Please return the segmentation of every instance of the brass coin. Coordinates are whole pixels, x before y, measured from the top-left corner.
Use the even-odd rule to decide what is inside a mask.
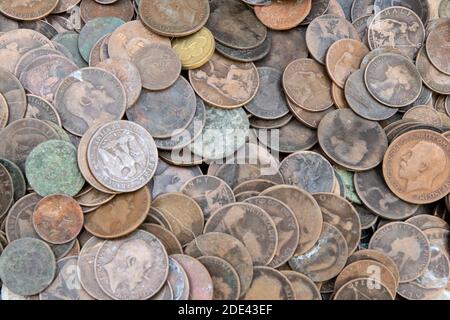
[[[294,289],[295,293],[296,300],[322,300],[319,290],[315,283],[310,279],[306,276],[298,272],[285,270],[280,272],[286,276]]]
[[[450,225],[444,220],[438,217],[432,215],[426,214],[419,214],[421,215],[416,215],[412,217],[405,221],[406,222],[414,225],[423,231],[433,228],[440,228],[450,230]]]
[[[294,288],[293,286],[285,275],[273,268],[260,266],[258,267],[254,267],[254,276],[250,287],[243,297],[242,300],[295,300],[296,298]]]
[[[131,0],[118,0],[113,3],[108,3],[108,5],[105,5],[93,0],[82,0],[80,6],[80,14],[82,19],[86,23],[96,18],[105,17],[115,17],[120,19],[126,22],[132,20],[134,13],[134,8]]]
[[[2,0],[0,3],[0,12],[5,15],[11,18],[18,20],[36,20],[44,17],[50,14],[55,9],[58,4],[58,0],[38,1],[28,1],[12,2],[8,0]]]
[[[404,114],[403,119],[407,119],[414,120],[426,124],[432,125],[439,128],[442,127],[443,123],[442,119],[440,116],[438,111],[429,106],[422,106],[418,105],[410,109]]]
[[[379,281],[372,278],[358,278],[360,279],[355,279],[342,286],[336,293],[333,298],[335,300],[394,300],[393,295],[385,285]]]
[[[416,61],[416,65],[419,72],[422,78],[424,84],[433,91],[442,94],[450,94],[450,76],[445,74],[436,69],[429,59],[427,54],[425,50],[421,49],[418,54]]]
[[[24,118],[33,118],[46,121],[51,121],[61,127],[61,121],[59,115],[54,107],[49,102],[42,98],[34,95],[29,94],[25,97],[27,97],[27,110]]]
[[[4,165],[0,164],[0,217],[2,217],[6,214],[13,203],[14,199],[14,187],[12,178],[10,174]]]
[[[190,287],[189,281],[186,273],[180,263],[179,264],[176,260],[169,256],[169,272],[167,280],[171,285],[173,289],[174,293],[174,300],[188,300],[189,297]]]
[[[328,113],[336,109],[331,107],[323,111],[317,112],[312,112],[302,108],[294,103],[290,98],[286,96],[288,104],[290,110],[297,120],[298,120],[305,125],[316,130],[322,118]],[[250,119],[251,124],[253,119]]]
[[[180,60],[182,65],[183,69],[194,69],[199,68],[208,62],[214,52],[215,45],[215,41],[213,35],[207,28],[203,28],[191,35],[186,37],[176,38],[172,41],[172,47],[175,52]]]
[[[145,223],[140,227],[144,230],[152,234],[158,238],[161,242],[167,251],[168,255],[177,254],[183,254],[183,249],[181,245],[173,233],[162,227],[154,224]]]
[[[266,6],[256,6],[254,9],[257,17],[267,27],[274,30],[288,30],[294,28],[300,24],[306,17],[310,13],[312,0],[301,0],[289,1],[283,0],[281,1],[275,1]]]

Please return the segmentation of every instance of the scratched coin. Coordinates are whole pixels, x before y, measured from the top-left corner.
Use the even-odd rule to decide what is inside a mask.
[[[61,127],[61,121],[59,115],[53,106],[49,102],[42,98],[31,94],[27,94],[27,107],[26,111],[25,118],[33,118],[45,121],[51,121]]]
[[[123,0],[109,1],[109,3],[101,3],[101,1],[89,0],[82,0],[80,6],[80,15],[84,22],[88,22],[96,18],[105,17],[114,17],[119,18],[124,21],[129,21],[133,19],[134,13],[134,8],[131,0]]]
[[[13,203],[14,199],[14,187],[12,178],[10,174],[6,168],[2,163],[0,166],[0,188],[1,192],[0,199],[0,217],[2,217],[6,214]]]
[[[393,300],[394,298],[392,294],[386,286],[378,280],[371,278],[358,278],[360,279],[355,279],[342,286],[336,293],[333,298],[335,300]]]
[[[264,25],[273,30],[288,30],[296,27],[307,17],[311,9],[312,0],[303,0],[287,1],[274,1],[270,4],[265,6],[257,6],[254,8],[256,16]]]
[[[26,183],[25,178],[22,172],[18,166],[13,162],[9,160],[4,158],[0,158],[0,164],[4,167],[11,177],[12,181],[12,184],[14,188],[14,201],[18,200],[24,196],[26,192]],[[2,192],[8,199],[9,195],[9,187],[7,182],[6,186],[7,186],[6,191]],[[2,178],[6,180],[6,176],[2,169],[3,175],[2,173]]]
[[[258,266],[260,267],[254,267],[254,276],[250,287],[243,297],[242,300],[295,300],[296,298],[294,288],[286,276],[279,271],[269,267]]]
[[[183,250],[181,245],[173,233],[161,226],[149,223],[145,223],[140,227],[144,230],[152,234],[158,238],[161,242],[167,251],[168,255],[177,254],[182,254]]]
[[[197,259],[205,266],[212,278],[214,291],[213,296],[213,300],[238,300],[240,296],[240,286],[239,277],[237,273],[231,265],[226,261],[218,257],[212,256],[204,256]]]
[[[55,9],[58,4],[58,0],[38,1],[27,1],[13,2],[6,0],[2,0],[0,3],[0,12],[5,15],[11,18],[18,20],[36,20],[44,17],[50,14]]]
[[[169,271],[168,275],[167,280],[171,285],[173,289],[174,296],[174,300],[188,300],[189,297],[190,287],[189,281],[186,273],[180,263],[179,263],[169,255]]]

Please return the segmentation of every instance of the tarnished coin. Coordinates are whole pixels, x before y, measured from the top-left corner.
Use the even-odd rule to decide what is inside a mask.
[[[372,15],[366,15],[357,19],[352,22],[353,25],[357,31],[362,42],[363,43],[368,47],[369,47],[368,36],[368,28],[374,16]]]
[[[188,82],[184,77],[179,76],[174,84],[167,89],[156,92],[144,89],[135,105],[127,111],[127,116],[129,120],[137,123],[146,128],[154,138],[169,138],[176,134],[179,134],[181,130],[186,129],[192,121],[195,115],[196,107],[196,97],[192,88]]]
[[[449,0],[442,0],[441,2],[440,0],[439,9],[438,7],[439,12],[439,16],[442,18],[450,18],[450,5],[448,1]]]
[[[44,20],[36,20],[32,21],[20,21],[19,24],[19,29],[28,29],[36,31],[51,40],[58,32],[51,24]]]
[[[61,121],[59,116],[56,110],[49,102],[42,98],[35,95],[29,94],[25,97],[27,97],[27,107],[26,111],[25,118],[33,118],[45,121],[51,121],[61,127]]]
[[[27,179],[30,184],[37,193],[42,196],[59,193],[74,196],[81,190],[85,182],[78,167],[77,160],[76,149],[71,143],[60,140],[50,140],[40,144],[30,152],[26,160],[25,170]]]
[[[69,12],[71,8],[72,9],[78,4],[79,4],[81,0],[59,0],[57,5],[55,9],[52,12],[52,14],[59,14],[67,12]]]
[[[29,296],[37,294],[46,289],[52,282],[56,272],[56,264],[54,255],[49,246],[41,240],[30,238],[23,238],[12,242],[3,250],[0,262],[0,277],[4,286],[8,287],[13,293],[25,296]]]
[[[278,129],[283,127],[289,123],[292,120],[293,116],[290,112],[284,116],[278,119],[272,120],[261,119],[254,116],[250,117],[249,121],[252,128],[263,129]]]
[[[200,67],[207,63],[214,53],[215,43],[214,37],[210,31],[206,28],[203,28],[195,33],[187,37],[175,38],[172,43],[172,47],[175,52],[180,60],[182,65],[183,69],[195,69]]]
[[[94,188],[91,188],[88,192],[81,195],[76,195],[75,199],[81,206],[90,207],[96,207],[104,204],[108,202],[114,198],[115,194],[111,194],[105,193]]]
[[[340,3],[336,0],[330,0],[329,3],[328,10],[327,8],[326,14],[329,14],[344,18],[345,18],[348,20],[346,17],[345,13]]]
[[[23,118],[26,112],[27,103],[26,98],[25,91],[22,85],[18,79],[11,73],[0,68],[0,94],[5,98],[8,108],[8,117],[6,117],[7,123],[10,124],[15,121]]]
[[[429,6],[430,1],[410,0],[405,1],[405,0],[396,1],[382,0],[374,0],[374,6],[375,14],[387,8],[395,6],[404,7],[409,9],[416,13],[420,17],[424,24],[426,23],[429,18]]]
[[[270,4],[266,6],[256,6],[254,9],[256,15],[261,22],[270,29],[279,30],[288,30],[296,27],[307,17],[311,9],[312,0],[296,0],[292,1],[288,0],[274,1]]]
[[[419,105],[412,108],[405,112],[403,119],[407,119],[414,120],[421,123],[426,124],[432,125],[438,128],[442,127],[443,123],[440,113],[430,106],[423,105]]]
[[[58,4],[58,0],[38,1],[26,1],[12,2],[8,0],[2,0],[0,3],[0,12],[5,15],[11,18],[18,20],[36,20],[44,17],[50,14],[55,9]]]
[[[411,224],[399,222],[390,223],[378,229],[371,239],[369,245],[369,249],[373,249],[381,251],[394,260],[400,272],[400,283],[409,282],[416,279],[425,272],[430,261],[430,244],[425,234],[419,229]]]
[[[158,225],[153,224],[149,223],[145,223],[140,227],[144,230],[151,233],[159,239],[167,251],[168,255],[177,254],[182,254],[183,250],[181,245],[173,233],[166,229]]]
[[[14,200],[14,187],[12,178],[10,174],[4,165],[0,163],[0,217],[3,217],[8,211]]]
[[[259,78],[257,70],[253,63],[245,63],[233,61],[218,54],[214,54],[208,63],[197,69],[189,71],[189,79],[194,89],[201,98],[207,103],[220,108],[236,108],[244,105],[251,101],[256,96],[259,85]]]
[[[168,275],[167,280],[171,285],[173,289],[174,296],[174,300],[188,300],[190,291],[190,286],[188,278],[186,273],[182,266],[176,260],[169,256],[169,271]]]
[[[311,59],[304,58],[293,61],[285,69],[283,77],[283,83],[284,89],[289,98],[297,105],[307,110],[315,112],[323,111],[329,108],[333,105],[333,100],[331,94],[331,81],[327,74],[325,68],[315,61]]]
[[[255,48],[249,49],[237,49],[225,46],[220,43],[215,43],[215,49],[222,55],[236,61],[245,62],[255,62],[263,58],[268,55],[271,50],[271,46],[272,42],[270,36],[267,36],[263,43]]]
[[[173,229],[169,221],[163,214],[160,210],[153,207],[150,207],[150,209],[146,218],[146,222],[158,224],[160,226],[161,226],[172,233]]]
[[[9,116],[10,110],[9,112],[9,107],[6,100],[4,96],[0,93],[0,129],[2,129],[8,124]]]
[[[355,188],[362,202],[372,211],[383,218],[391,220],[403,220],[414,215],[418,208],[418,206],[413,204],[408,203],[402,200],[392,193],[386,184],[380,167],[364,172],[357,172],[354,177],[354,182]]]
[[[444,197],[448,194],[450,187],[450,168],[448,164],[450,163],[450,141],[438,133],[428,130],[415,130],[404,134],[395,140],[388,149],[385,155],[383,165],[383,173],[387,184],[393,193],[403,200],[413,203],[419,204],[430,203],[438,200]]]
[[[84,226],[87,231],[100,238],[108,239],[121,237],[131,233],[139,227],[144,222],[151,204],[151,197],[148,189],[145,187],[137,191],[131,193],[121,194],[116,196],[109,202],[101,206],[85,217],[85,222]]]
[[[162,2],[157,0],[141,0],[139,6],[139,16],[144,24],[153,31],[159,34],[170,37],[178,37],[190,35],[201,29],[208,19],[210,9],[208,0],[196,0],[192,1],[188,4],[182,0],[171,0]]]
[[[386,53],[377,56],[369,62],[365,71],[365,81],[367,88],[372,96],[380,102],[388,106],[395,107],[401,107],[406,106],[412,103],[419,97],[422,87],[422,82],[421,77],[417,69],[411,61],[404,56],[396,54]]]
[[[362,203],[357,194],[355,188],[353,179],[354,177],[354,173],[346,170],[343,168],[335,165],[334,170],[336,178],[341,180],[343,187],[345,195],[345,198],[351,202],[352,203],[354,203],[362,205]]]
[[[241,183],[234,188],[233,191],[236,194],[243,192],[250,191],[255,191],[259,193],[271,187],[276,185],[276,183],[272,181],[264,179],[254,179],[252,180],[246,181]]]
[[[312,248],[319,239],[321,233],[323,220],[321,211],[317,203],[311,195],[305,191],[297,187],[285,185],[281,185],[279,186],[275,186],[265,190],[259,195],[264,196],[272,197],[279,200],[288,206],[292,210],[296,217],[300,230],[299,244],[296,250],[296,254],[303,254]]]
[[[336,109],[331,107],[323,111],[317,112],[312,112],[302,108],[294,103],[291,99],[286,96],[288,104],[290,110],[297,120],[298,120],[305,125],[316,130],[322,118],[328,113]],[[250,120],[251,125],[253,123],[252,118]],[[338,87],[335,84],[331,87]]]
[[[134,8],[131,0],[117,0],[113,2],[111,1],[105,5],[99,1],[91,0],[82,0],[80,6],[80,15],[84,22],[88,22],[96,18],[105,17],[115,17],[120,19],[126,22],[132,20],[134,13]]]
[[[433,65],[440,71],[450,76],[450,64],[447,58],[450,54],[450,48],[449,50],[450,42],[450,21],[448,18],[445,22],[440,24],[433,29],[429,35],[427,39],[426,46],[426,50],[429,58]]]
[[[11,177],[12,181],[12,184],[14,188],[14,201],[18,200],[24,196],[26,192],[26,182],[23,174],[19,167],[13,162],[9,160],[4,158],[0,158],[0,164],[4,167]],[[3,196],[7,195],[9,197],[8,191],[3,191],[2,194]],[[2,169],[3,175],[2,173],[2,178],[5,179],[4,171]],[[6,189],[9,190],[9,187]]]
[[[433,228],[440,228],[450,230],[450,227],[448,223],[444,220],[436,216],[431,215],[427,214],[419,214],[421,215],[416,215],[412,217],[405,221],[406,222],[412,224],[416,226],[423,231]]]
[[[240,296],[240,286],[239,277],[237,273],[231,265],[226,261],[220,258],[213,256],[204,256],[197,259],[205,266],[212,278],[214,291],[213,296],[213,300],[238,300]]]
[[[111,33],[108,33],[100,38],[94,45],[91,50],[89,54],[89,56],[88,63],[90,67],[95,67],[101,62],[105,60],[110,58],[108,52],[108,44]]]
[[[159,292],[154,295],[150,300],[162,300],[169,301],[174,300],[174,293],[171,285],[167,280]]]
[[[243,300],[294,300],[296,299],[294,287],[290,282],[287,277],[277,270],[272,268],[259,266],[260,267],[254,267],[254,276],[250,287],[243,297]]]
[[[259,192],[253,191],[245,191],[247,192],[242,192],[238,194],[236,194],[236,201],[239,202],[244,202],[248,199],[259,195]]]
[[[27,52],[18,60],[13,72],[15,76],[19,79],[24,70],[33,62],[38,58],[40,58],[49,55],[56,55],[63,56],[63,54],[57,50],[56,49],[44,46],[42,46],[31,50]]]
[[[437,246],[441,248],[443,252],[447,254],[447,256],[449,256],[450,242],[449,240],[450,236],[450,231],[446,229],[440,228],[431,228],[423,231],[424,233],[428,238],[432,246]]]
[[[318,137],[320,145],[327,156],[340,165],[351,170],[359,171],[368,170],[375,167],[380,164],[387,148],[388,143],[386,135],[383,129],[378,123],[366,120],[356,115],[350,109],[343,109],[328,113],[322,120],[318,128]]]
[[[280,272],[286,276],[294,289],[295,295],[296,300],[322,300],[321,295],[315,283],[310,279],[306,276],[298,272],[294,271],[285,270]]]
[[[342,286],[335,294],[333,298],[335,300],[393,300],[394,298],[392,294],[386,286],[381,282],[371,277],[372,278],[365,278],[355,279]]]
[[[330,0],[313,0],[315,1],[311,1],[311,9],[308,15],[301,24],[304,25],[310,24],[314,19],[323,15],[327,12],[328,9],[330,4]]]
[[[435,92],[442,94],[450,95],[450,75],[447,75],[441,72],[432,64],[427,55],[426,50],[421,49],[418,54],[416,61],[416,65],[419,72],[422,78],[424,84],[429,88]]]
[[[68,52],[71,59],[79,68],[83,68],[88,66],[86,62],[82,57],[79,51],[78,46],[78,40],[79,34],[74,31],[69,31],[57,34],[56,36],[52,38],[52,42],[57,48],[58,52],[61,49],[57,47],[57,43],[66,49],[66,53]]]

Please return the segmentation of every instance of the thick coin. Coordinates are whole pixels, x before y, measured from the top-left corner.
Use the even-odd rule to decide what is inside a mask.
[[[23,174],[19,167],[13,162],[9,160],[4,158],[0,158],[0,163],[7,171],[11,177],[12,181],[12,184],[14,188],[14,201],[18,200],[24,196],[26,192],[26,182]],[[9,187],[6,187],[7,192],[3,191],[2,194],[3,196],[7,195],[9,198]],[[2,169],[2,178],[5,179],[4,171]]]
[[[14,186],[12,178],[10,174],[4,165],[0,163],[0,217],[2,217],[6,214],[13,203],[14,199]]]
[[[36,95],[28,94],[27,97],[27,107],[26,111],[25,118],[33,118],[45,121],[51,121],[61,127],[61,121],[59,115],[56,110],[49,102],[42,98]]]
[[[286,276],[294,289],[295,295],[296,300],[322,300],[321,295],[315,283],[310,279],[306,276],[296,271],[285,270],[280,272]]]
[[[126,22],[132,20],[134,13],[134,8],[131,0],[118,0],[113,3],[108,3],[108,5],[104,5],[98,1],[90,0],[82,0],[80,7],[80,14],[82,19],[86,23],[96,18],[105,17],[115,17],[120,19]]]
[[[427,39],[426,46],[426,50],[429,58],[433,65],[440,71],[450,76],[450,64],[446,58],[450,55],[449,47],[450,45],[450,21],[448,18],[445,22],[440,24],[433,29],[429,35]]]
[[[373,278],[361,278],[359,279],[355,279],[342,286],[336,293],[333,298],[335,300],[393,300],[394,298],[392,294],[389,290],[384,284],[377,280]]]
[[[175,52],[180,60],[182,65],[183,69],[195,69],[200,67],[207,63],[214,53],[215,43],[214,37],[210,31],[206,28],[203,28],[191,35],[186,37],[176,38],[172,41],[172,47]]]
[[[429,88],[435,92],[448,95],[450,94],[450,76],[445,74],[441,72],[432,64],[427,55],[426,50],[421,49],[418,54],[416,61],[416,65],[419,72],[422,78],[424,84]]]
[[[169,271],[167,279],[168,283],[169,282],[173,289],[174,300],[188,300],[189,297],[190,287],[189,281],[186,273],[182,266],[176,260],[169,256]]]
[[[213,283],[214,291],[213,296],[213,300],[238,300],[240,296],[240,286],[239,277],[237,273],[233,267],[226,261],[220,258],[213,256],[204,256],[197,259],[205,266],[211,276]]]
[[[266,6],[256,6],[254,9],[257,17],[267,27],[274,30],[288,30],[296,27],[307,17],[311,9],[312,0],[297,0],[293,1],[287,0],[282,1],[275,1]]]
[[[36,20],[44,17],[50,14],[55,9],[58,4],[58,0],[38,1],[26,1],[12,2],[8,0],[2,0],[0,3],[0,12],[5,15],[11,18],[18,20]]]
[[[167,251],[168,255],[177,254],[182,254],[183,250],[181,245],[178,240],[173,233],[166,229],[158,225],[153,224],[149,223],[145,223],[140,227],[144,230],[152,234],[158,238],[161,242]]]
[[[15,121],[23,118],[26,112],[27,103],[26,98],[25,91],[22,85],[18,79],[11,73],[0,68],[0,92],[5,99],[8,107],[8,112],[7,123],[10,124]]]
[[[287,277],[277,270],[272,268],[259,266],[260,267],[254,267],[254,276],[250,287],[243,297],[243,300],[294,300],[296,299],[294,287],[290,282]]]

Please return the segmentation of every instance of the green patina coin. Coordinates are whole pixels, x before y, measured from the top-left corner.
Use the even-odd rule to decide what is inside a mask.
[[[77,150],[71,143],[60,140],[50,140],[42,143],[32,150],[26,161],[26,176],[30,185],[39,195],[44,196],[55,194],[65,194],[71,196],[75,196],[82,188],[85,182],[77,163]]]
[[[41,240],[30,238],[24,238],[12,242],[5,248],[0,259],[0,277],[4,285],[14,293],[25,296],[29,296],[37,294],[43,291],[50,285],[54,278],[56,271],[56,262],[52,251],[49,246]]]
[[[82,57],[78,48],[78,44],[79,34],[74,31],[70,31],[66,32],[60,33],[53,37],[52,40],[53,41],[60,44],[69,51],[73,61],[79,68],[89,67],[87,63]]]
[[[9,160],[4,158],[0,158],[0,164],[4,166],[10,175],[12,179],[14,188],[14,200],[17,200],[25,195],[26,191],[26,182],[23,174],[19,167],[16,164]]]
[[[85,26],[81,29],[78,40],[78,45],[79,51],[81,55],[85,61],[89,61],[89,57],[91,50],[98,41],[99,40],[106,35],[113,32],[116,28],[125,23],[123,20],[113,17],[101,17],[88,21]]]
[[[69,134],[61,127],[54,123],[50,121],[44,121],[55,130],[61,140],[68,142],[72,142],[71,141]]]
[[[354,184],[354,173],[338,167],[334,166],[334,169],[336,173],[340,177],[345,189],[345,198],[349,201],[356,204],[361,205],[362,205],[362,203],[359,197],[356,192]]]
[[[246,139],[249,133],[250,127],[249,121],[245,112],[242,108],[234,109],[221,109],[206,106],[206,123],[202,133],[188,148],[196,155],[202,157],[206,160],[215,160],[225,158],[231,155],[245,144]]]

